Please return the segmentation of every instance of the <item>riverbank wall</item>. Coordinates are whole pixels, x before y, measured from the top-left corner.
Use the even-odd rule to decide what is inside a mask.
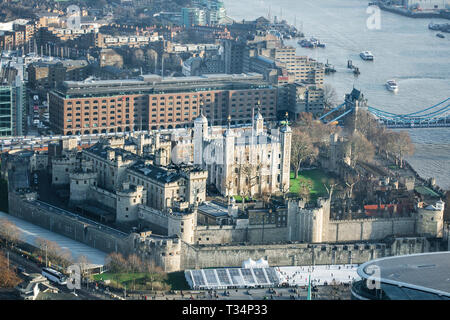
[[[434,12],[413,12],[403,8],[394,7],[386,5],[380,2],[376,2],[375,4],[381,9],[386,11],[404,16],[412,18],[425,19],[449,19],[450,21],[450,12],[446,11]]]

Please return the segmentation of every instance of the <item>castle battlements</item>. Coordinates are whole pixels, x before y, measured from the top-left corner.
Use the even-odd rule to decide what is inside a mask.
[[[378,222],[389,221],[408,221],[417,219],[414,217],[401,217],[385,218],[370,217],[366,218],[351,219],[339,220],[329,220],[329,223],[352,223],[373,222],[380,221]]]

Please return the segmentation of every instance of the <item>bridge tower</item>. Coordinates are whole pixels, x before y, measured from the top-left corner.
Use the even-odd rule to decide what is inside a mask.
[[[360,108],[367,108],[367,99],[365,99],[363,94],[357,89],[353,88],[352,93],[346,94],[345,99],[345,110],[347,111],[353,108],[353,112],[351,112],[351,116],[349,116],[344,120],[344,124],[346,128],[348,128],[349,132],[353,132],[356,131],[356,125],[358,118],[358,113]]]

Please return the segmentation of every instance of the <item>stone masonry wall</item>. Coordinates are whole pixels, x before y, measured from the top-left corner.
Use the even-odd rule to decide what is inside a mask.
[[[413,236],[415,233],[416,218],[399,218],[397,219],[365,219],[334,221],[329,222],[328,242],[351,241],[376,240],[381,240],[388,236]]]
[[[182,246],[181,269],[189,269],[219,267],[240,267],[244,261],[250,258],[257,260],[261,258],[267,259],[270,265],[285,266],[358,263],[363,263],[373,259],[394,255],[409,254],[427,252],[430,248],[427,239],[423,238],[400,238],[395,240],[392,244],[383,243],[319,244],[307,244],[303,243],[285,244],[259,245],[219,245],[197,246],[189,245],[183,242]]]
[[[107,253],[114,252],[120,252],[123,254],[129,254],[133,248],[133,235],[123,236],[100,229],[94,225],[90,225],[75,218],[61,214],[56,211],[51,211],[43,207],[39,207],[34,201],[26,201],[22,199],[17,195],[13,193],[9,193],[9,213],[15,216],[47,229],[75,240]]]

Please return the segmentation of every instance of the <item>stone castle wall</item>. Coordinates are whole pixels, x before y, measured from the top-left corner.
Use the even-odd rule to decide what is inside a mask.
[[[342,241],[338,244],[330,243],[311,244],[285,241],[288,236],[288,228],[278,228],[268,224],[264,229],[264,237],[269,237],[285,243],[271,244],[245,244],[241,242],[262,243],[262,228],[255,226],[234,230],[228,226],[221,227],[199,227],[196,237],[209,237],[212,241],[227,240],[229,236],[235,244],[221,245],[202,244],[198,245],[191,245],[179,239],[157,236],[157,241],[149,239],[150,243],[139,246],[139,235],[135,234],[127,235],[70,214],[64,214],[57,208],[51,209],[30,197],[28,201],[16,193],[9,193],[10,214],[105,252],[119,252],[126,256],[137,251],[144,259],[153,260],[167,272],[189,269],[215,267],[240,267],[243,261],[249,258],[256,260],[263,258],[268,260],[270,264],[283,266],[356,263],[363,263],[372,259],[388,256],[437,251],[439,242],[421,237],[402,238],[376,243]],[[394,230],[402,230],[401,224],[408,224],[407,219],[392,220]],[[372,223],[387,223],[382,219],[375,219]],[[345,222],[336,225],[354,226],[350,223]]]
[[[416,222],[416,218],[392,218],[388,219],[366,219],[344,220],[331,220],[328,224],[328,242],[351,241],[380,240],[385,238],[388,236],[411,236],[415,235]]]
[[[9,193],[9,213],[12,215],[30,222],[44,228],[72,239],[80,242],[107,253],[114,252],[120,252],[127,255],[133,248],[133,235],[121,235],[101,229],[96,225],[87,223],[83,220],[79,220],[74,217],[62,214],[56,209],[50,211],[47,207],[41,206],[35,201],[27,201],[23,199],[18,195],[13,193]]]
[[[291,244],[249,245],[220,245],[194,246],[182,243],[181,269],[189,269],[219,267],[240,267],[244,261],[250,258],[257,260],[261,258],[267,259],[270,265],[287,266],[333,264],[362,263],[370,260],[387,256],[418,253],[427,252],[431,250],[436,250],[429,243],[426,238],[398,238],[390,244],[384,243],[318,244],[295,243]]]
[[[168,215],[163,212],[145,205],[140,204],[138,207],[138,213],[139,219],[150,223],[167,230],[168,228]]]
[[[249,225],[248,228],[237,228],[234,226],[197,226],[195,234],[194,243],[199,244],[208,244],[237,243],[248,242],[255,243],[288,241],[289,232],[287,227],[277,227],[274,225],[269,224],[264,226],[260,225]]]
[[[116,196],[115,194],[101,188],[94,186],[90,186],[88,195],[88,200],[94,201],[103,205],[115,211],[116,209]]]

